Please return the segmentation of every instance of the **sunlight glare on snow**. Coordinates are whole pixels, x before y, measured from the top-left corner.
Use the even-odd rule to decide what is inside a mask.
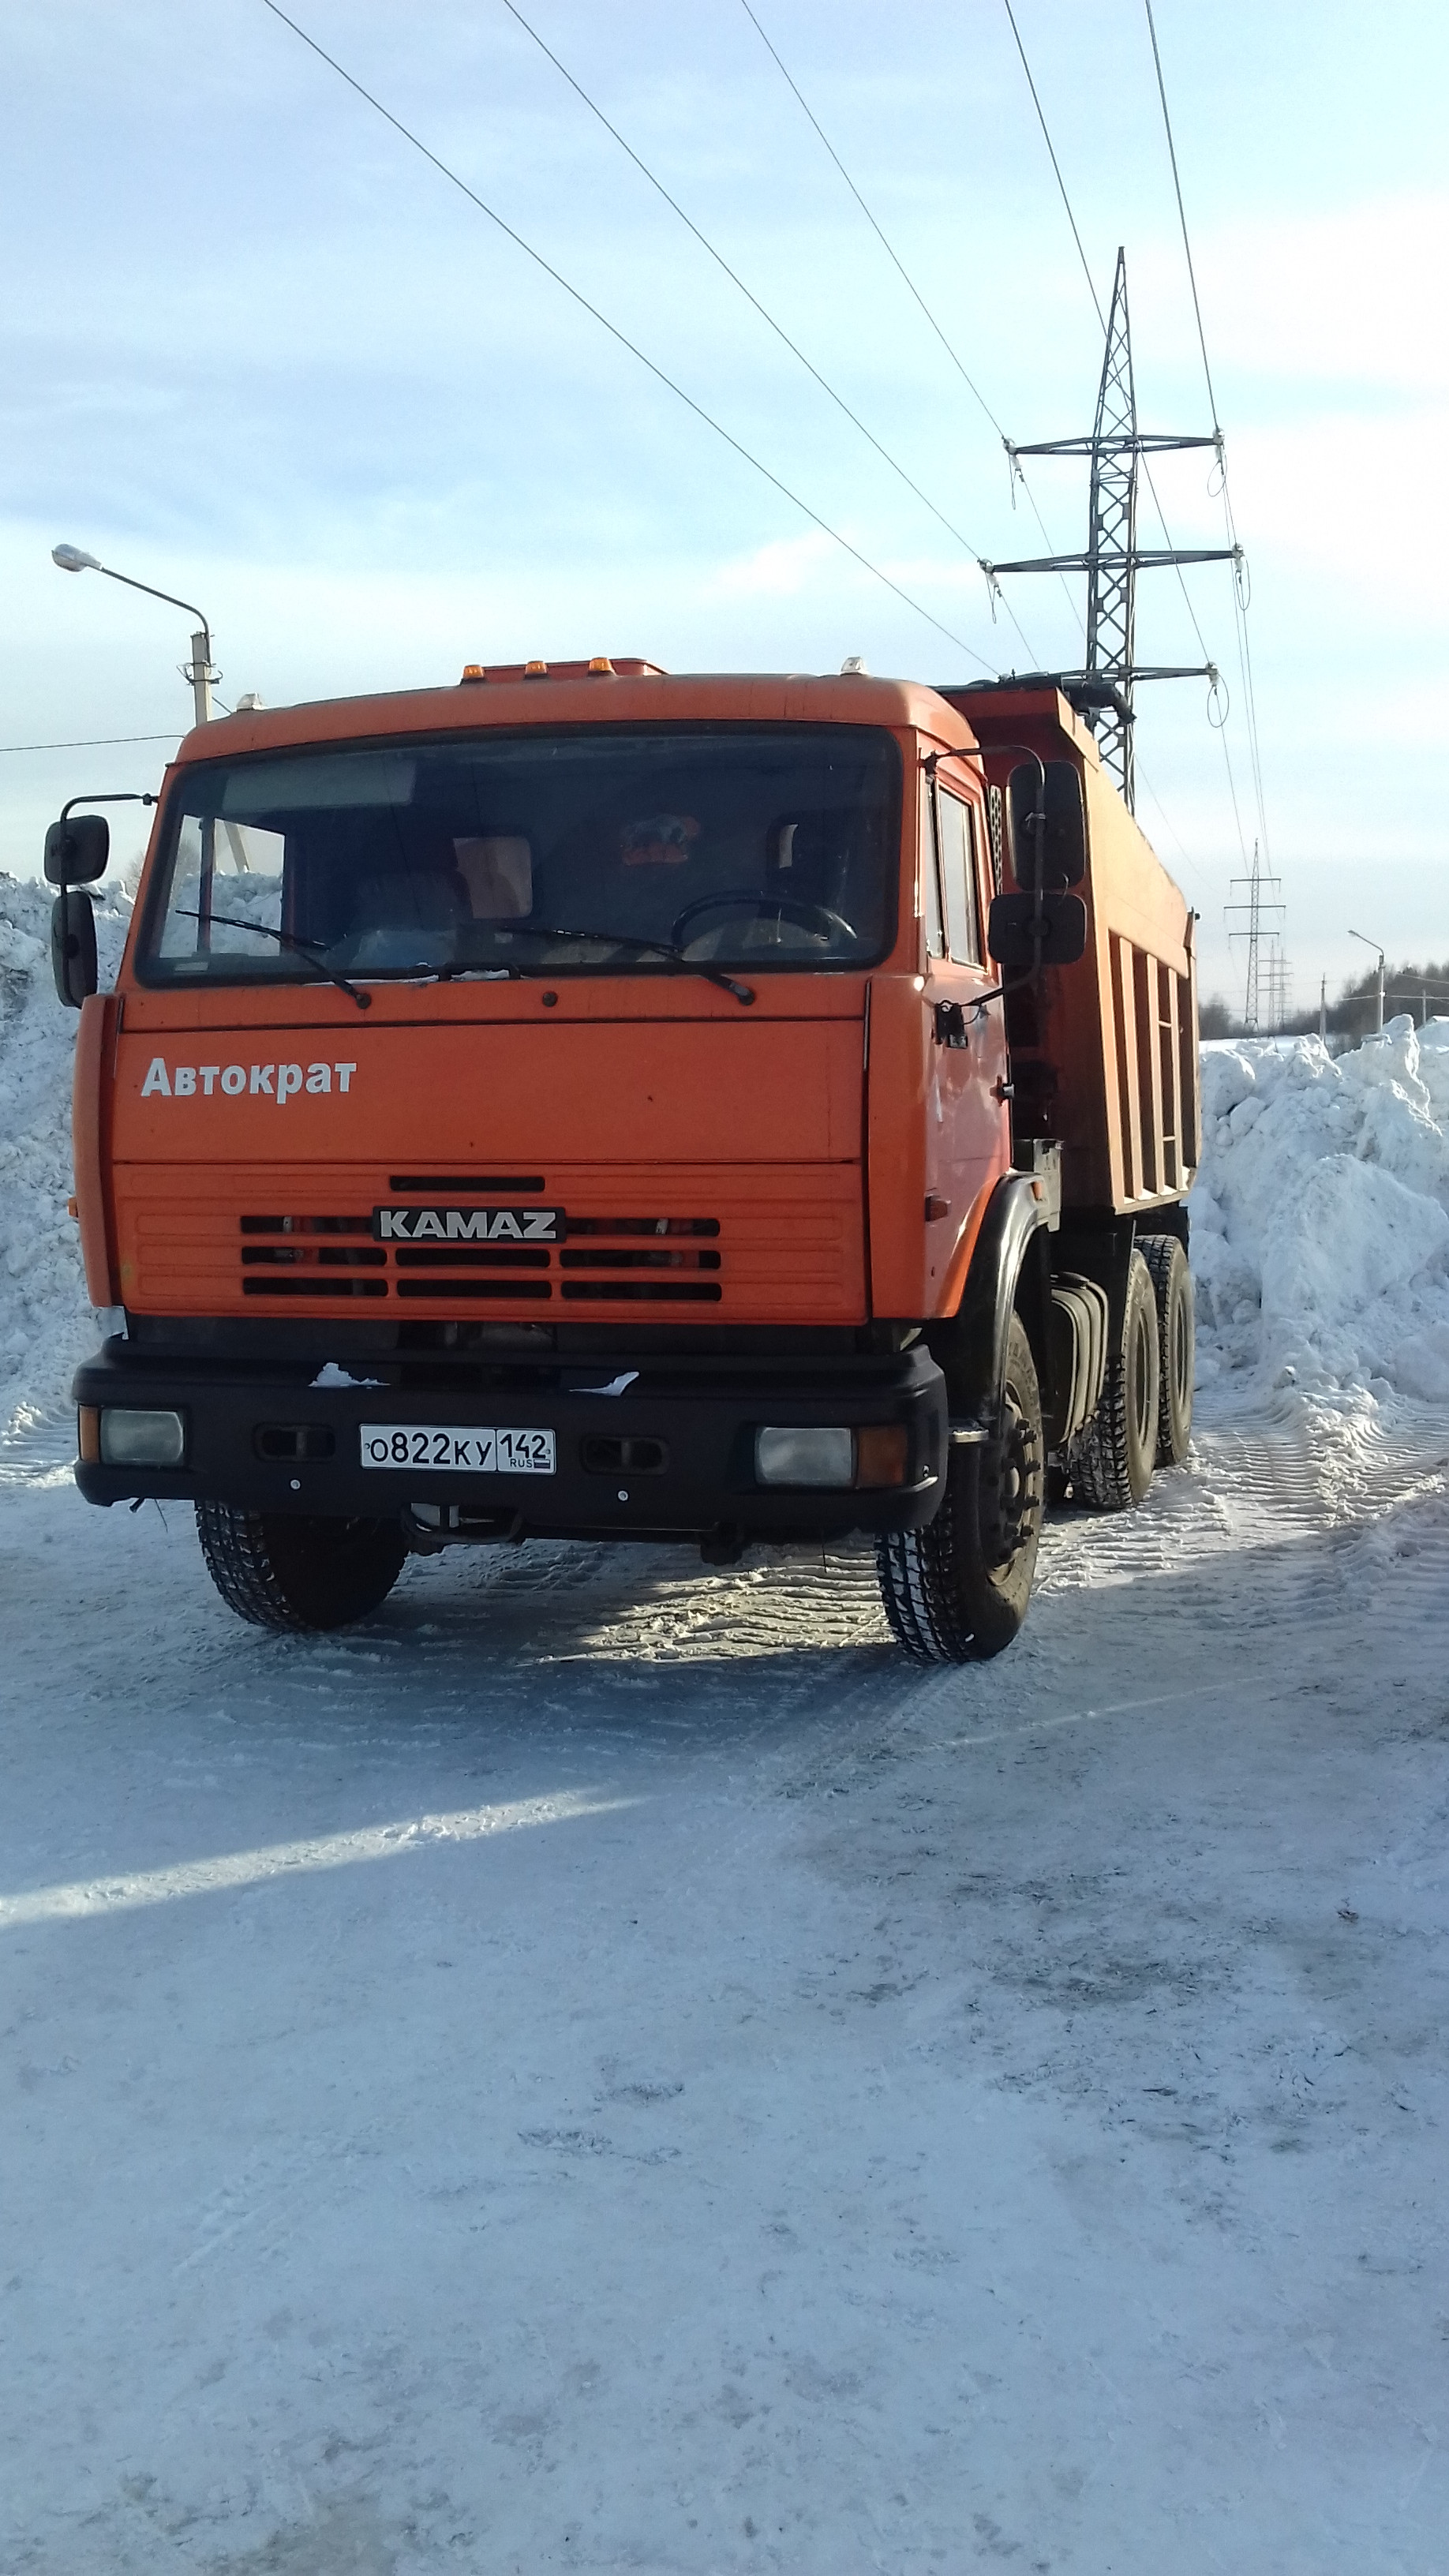
[[[152,1870],[55,1885],[0,1898],[0,1929],[132,1910],[181,1898],[252,1886],[280,1876],[317,1872],[548,1824],[606,1815],[639,1802],[631,1797],[591,1801],[584,1792],[558,1795],[406,1819],[368,1828],[283,1843]]]

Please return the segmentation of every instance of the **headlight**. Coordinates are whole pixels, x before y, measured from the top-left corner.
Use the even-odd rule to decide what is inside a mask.
[[[818,1488],[849,1489],[854,1483],[855,1445],[851,1429],[843,1427],[760,1427],[755,1436],[755,1471],[760,1484]]]
[[[100,1461],[109,1466],[169,1467],[182,1463],[185,1451],[185,1421],[180,1412],[107,1407],[100,1410]]]
[[[761,1427],[755,1438],[755,1472],[759,1484],[800,1488],[844,1490],[902,1486],[906,1482],[909,1446],[908,1429],[902,1422],[858,1427]]]

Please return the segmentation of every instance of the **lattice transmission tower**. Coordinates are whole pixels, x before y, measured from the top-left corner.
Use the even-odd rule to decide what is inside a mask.
[[[1250,874],[1232,880],[1227,915],[1246,915],[1246,927],[1229,933],[1230,943],[1246,949],[1243,1024],[1245,1034],[1252,1035],[1281,1028],[1289,1001],[1289,971],[1282,947],[1281,923],[1284,913],[1277,876],[1262,869],[1259,846],[1255,840]]]
[[[1025,444],[1005,441],[1010,460],[1031,456],[1083,456],[1090,460],[1088,543],[1084,553],[1041,557],[983,566],[990,579],[1000,574],[1085,571],[1087,578],[1086,668],[1053,675],[1097,735],[1104,766],[1116,778],[1129,809],[1135,810],[1133,735],[1135,686],[1143,680],[1218,676],[1214,666],[1149,666],[1136,662],[1136,583],[1139,570],[1241,559],[1241,548],[1141,548],[1136,540],[1140,462],[1145,454],[1220,446],[1218,436],[1143,433],[1137,423],[1124,250],[1119,248],[1094,425],[1091,435]]]

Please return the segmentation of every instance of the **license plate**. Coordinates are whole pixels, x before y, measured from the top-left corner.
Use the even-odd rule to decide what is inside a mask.
[[[556,1471],[555,1435],[552,1429],[363,1424],[360,1429],[360,1455],[363,1468],[380,1470],[421,1469],[451,1472],[550,1475]]]

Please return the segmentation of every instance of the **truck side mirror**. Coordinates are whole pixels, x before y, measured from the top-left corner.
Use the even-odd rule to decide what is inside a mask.
[[[109,853],[109,826],[106,817],[93,814],[66,815],[50,826],[45,836],[44,871],[47,881],[61,887],[95,882],[105,871]]]
[[[1049,761],[1041,772],[1034,763],[1019,764],[1010,775],[1007,798],[1013,874],[1019,887],[1065,888],[1080,883],[1086,869],[1086,825],[1080,773],[1070,761]]]
[[[65,1006],[76,1009],[98,989],[98,967],[94,912],[89,893],[64,885],[51,911],[51,960],[57,995]]]
[[[987,942],[990,956],[1007,974],[1033,973],[1038,965],[1064,966],[1076,963],[1085,952],[1088,914],[1082,899],[1070,893],[1025,891],[998,895],[989,908]]]

